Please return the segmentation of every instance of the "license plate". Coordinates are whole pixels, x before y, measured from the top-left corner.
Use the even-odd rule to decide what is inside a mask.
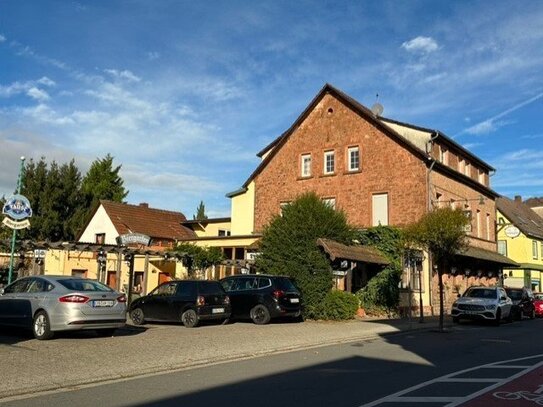
[[[220,313],[224,313],[225,311],[225,309],[223,308],[213,308],[212,311],[213,314]]]
[[[477,314],[480,312],[474,311],[465,311],[466,314],[473,315]]]
[[[299,303],[299,298],[291,298],[290,301],[292,303]]]
[[[94,308],[95,307],[111,307],[114,305],[114,301],[112,300],[96,300],[92,302]]]

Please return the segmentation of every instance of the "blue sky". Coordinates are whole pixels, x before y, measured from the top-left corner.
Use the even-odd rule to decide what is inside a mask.
[[[183,211],[190,219],[203,199],[209,216],[229,216],[230,201],[223,195],[239,188],[258,164],[257,152],[288,128],[327,81],[369,107],[375,102],[377,92],[386,117],[440,130],[498,169],[491,181],[492,188],[502,195],[543,196],[543,1],[459,1],[455,2],[343,1],[135,1],[0,0],[0,195],[10,195],[15,188],[20,156],[64,163],[74,158],[84,174],[93,160],[111,153],[122,167],[129,203],[147,202],[154,207]]]

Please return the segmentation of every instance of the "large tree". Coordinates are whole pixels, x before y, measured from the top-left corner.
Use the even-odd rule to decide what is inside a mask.
[[[119,173],[122,166],[120,165],[114,167],[113,162],[114,158],[108,153],[103,159],[98,158],[94,161],[82,181],[80,190],[82,203],[76,212],[73,219],[69,224],[75,236],[81,230],[87,220],[91,210],[98,204],[99,200],[109,200],[122,203],[128,194],[128,190],[124,189],[124,182]]]
[[[453,209],[446,207],[436,209],[426,214],[416,223],[409,226],[406,231],[406,240],[412,244],[424,248],[430,252],[434,263],[437,267],[439,290],[440,313],[439,318],[439,329],[443,332],[444,314],[444,304],[443,275],[456,255],[464,250],[467,246],[467,237],[465,231],[465,227],[470,221],[460,209]]]
[[[283,208],[281,215],[275,216],[264,230],[260,245],[261,253],[257,258],[257,268],[259,272],[289,276],[295,279],[304,296],[306,316],[310,318],[318,318],[322,316],[322,305],[333,284],[333,278],[330,264],[325,255],[317,245],[317,238],[328,238],[346,244],[351,244],[355,234],[354,230],[348,225],[345,214],[341,211],[337,211],[324,203],[315,193],[311,192],[300,196],[293,202]]]

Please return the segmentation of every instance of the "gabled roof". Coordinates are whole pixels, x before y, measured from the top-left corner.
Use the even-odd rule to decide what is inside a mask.
[[[342,259],[382,265],[388,265],[390,263],[379,250],[373,247],[361,245],[356,245],[348,246],[329,239],[319,238],[317,241],[317,245],[323,248],[324,251],[329,255],[331,260]]]
[[[248,186],[251,182],[267,165],[291,135],[307,117],[325,95],[329,94],[336,98],[347,106],[354,112],[410,151],[428,165],[428,155],[426,151],[416,144],[393,129],[387,122],[396,124],[400,126],[407,126],[420,131],[431,132],[432,136],[440,137],[448,143],[465,152],[472,160],[477,162],[490,170],[494,169],[440,132],[383,118],[377,116],[370,110],[348,95],[338,89],[327,83],[319,92],[288,130],[283,133],[264,148],[257,154],[260,158],[269,153],[245,182],[241,188],[226,195],[227,197],[231,198],[242,193],[246,192]],[[470,182],[471,179],[465,175],[450,169],[446,166],[436,161],[434,169],[440,170],[469,184],[478,190],[483,191],[487,194],[496,197],[499,195],[483,185],[476,182]]]
[[[134,233],[141,233],[147,235],[152,238],[170,239],[175,240],[192,238],[196,236],[193,230],[181,225],[186,219],[185,215],[179,212],[168,211],[154,208],[150,208],[146,205],[134,205],[104,200],[99,202],[103,207],[111,220],[115,228],[119,234]]]
[[[526,204],[519,200],[512,200],[505,197],[501,197],[496,200],[497,209],[515,226],[524,234],[530,237],[543,240],[543,219],[539,216]]]

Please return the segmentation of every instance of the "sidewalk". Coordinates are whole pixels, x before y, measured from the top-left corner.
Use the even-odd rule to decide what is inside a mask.
[[[138,327],[129,325],[113,337],[104,338],[98,337],[92,332],[86,332],[63,334],[50,341],[37,341],[27,336],[8,336],[9,330],[0,331],[0,360],[2,364],[2,379],[0,383],[0,399],[12,396],[136,376],[144,374],[164,372],[294,350],[354,341],[373,339],[403,332],[436,329],[438,325],[437,317],[427,317],[422,325],[415,319],[377,319],[363,318],[345,322],[309,321],[302,323],[274,323],[263,326],[240,322],[228,325],[209,325],[191,329],[176,325],[155,324]]]

